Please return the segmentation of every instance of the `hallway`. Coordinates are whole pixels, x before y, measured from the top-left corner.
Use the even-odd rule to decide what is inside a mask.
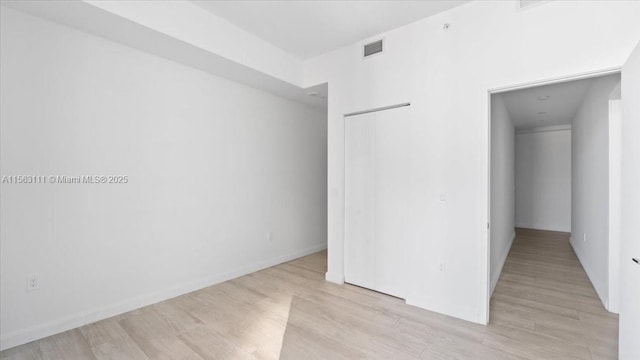
[[[570,245],[568,233],[521,229],[517,229],[517,234],[505,264],[491,301],[491,329],[496,326],[506,326],[514,329],[513,335],[520,331],[531,335],[521,341],[541,345],[547,343],[548,351],[560,350],[568,356],[564,351],[572,349],[573,356],[597,359],[617,359],[618,323],[618,316],[605,310],[585,272]]]

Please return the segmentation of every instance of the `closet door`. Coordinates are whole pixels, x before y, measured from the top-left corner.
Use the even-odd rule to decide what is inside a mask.
[[[399,297],[404,298],[406,293],[406,266],[408,259],[406,238],[409,174],[409,150],[410,130],[409,107],[404,107],[358,115],[345,117],[345,281],[350,283]]]

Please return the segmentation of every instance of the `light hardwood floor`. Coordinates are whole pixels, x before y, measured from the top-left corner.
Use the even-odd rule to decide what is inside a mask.
[[[347,359],[366,358],[389,359],[589,359],[616,358],[618,318],[604,309],[570,247],[566,234],[525,230],[519,230],[491,302],[491,325],[482,326],[406,305],[402,300],[350,285],[339,286],[322,280],[326,269],[326,252],[321,252],[131,312],[8,350],[0,354],[1,359],[314,359]]]

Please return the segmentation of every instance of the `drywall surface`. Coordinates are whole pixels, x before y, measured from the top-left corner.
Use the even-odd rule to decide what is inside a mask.
[[[637,264],[631,258],[640,259],[640,243],[637,238],[640,231],[640,209],[638,205],[640,201],[640,169],[638,165],[640,161],[640,121],[640,104],[637,100],[640,96],[640,44],[637,45],[622,69],[621,91],[623,96],[622,100],[622,121],[621,126],[622,146],[621,150],[622,158],[621,166],[624,170],[621,175],[621,255],[620,270],[621,274],[620,287],[619,348],[619,358],[625,360],[640,359],[640,343],[638,339],[640,335],[640,288],[636,285],[640,283],[640,272]]]
[[[571,244],[604,305],[608,307],[609,244],[609,100],[612,93],[620,83],[620,75],[613,75],[594,80],[585,97],[572,123],[572,155],[573,159],[572,180],[572,231]]]
[[[187,1],[117,1],[113,2],[61,1],[3,1],[1,6],[11,8],[61,24],[195,68],[293,100],[326,109],[326,96],[308,97],[306,91],[321,91],[326,85],[306,90],[298,87],[302,81],[302,61],[204,10]]]
[[[325,248],[326,244],[326,113],[294,102],[7,8],[2,8],[0,66],[1,174],[50,176],[127,175],[127,183],[101,184],[2,184],[0,229],[1,285],[0,334],[4,348],[168,298]],[[39,290],[26,292],[26,276],[39,275]]]
[[[622,170],[621,166],[622,134],[622,104],[621,100],[620,85],[611,96],[609,102],[609,208],[608,241],[609,239],[608,270],[609,274],[608,299],[607,309],[612,312],[619,313],[620,283],[620,266],[621,254],[620,250],[621,236],[621,180]]]
[[[501,95],[493,95],[491,106],[491,164],[490,235],[490,265],[491,293],[493,293],[512,243],[515,236],[515,142],[515,131]]]
[[[571,157],[571,129],[557,130],[547,130],[540,128],[517,133],[515,143],[516,202],[515,221],[517,227],[566,232],[571,232],[571,174],[572,170]]]
[[[329,82],[328,119],[328,280],[340,282],[344,276],[344,113],[411,101],[412,110],[411,171],[409,217],[410,259],[408,303],[475,322],[486,323],[488,319],[488,302],[490,289],[488,236],[489,208],[489,90],[520,84],[620,67],[640,38],[640,3],[625,1],[554,1],[518,11],[513,1],[476,1],[305,61],[305,86]],[[385,53],[363,60],[361,45],[380,38],[385,39]],[[442,193],[448,194],[444,206],[439,200]]]
[[[160,32],[236,62],[296,85],[300,84],[303,76],[301,59],[238,27],[211,12],[205,11],[197,5],[189,1],[156,1],[150,7],[148,3],[136,1],[106,1],[84,0],[84,2]]]

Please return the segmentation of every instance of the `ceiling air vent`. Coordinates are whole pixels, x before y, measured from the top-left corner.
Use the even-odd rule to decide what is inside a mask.
[[[378,54],[383,52],[383,41],[382,39],[377,41],[364,45],[364,56],[365,58],[373,55]]]

